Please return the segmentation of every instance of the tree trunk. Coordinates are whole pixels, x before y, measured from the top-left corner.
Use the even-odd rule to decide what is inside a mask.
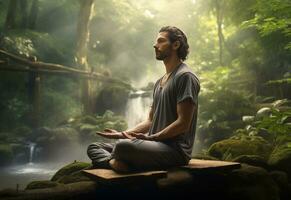
[[[6,19],[4,29],[6,29],[6,30],[15,28],[15,19],[17,4],[17,0],[10,0],[9,2],[8,11],[6,17]]]
[[[31,116],[31,124],[33,128],[39,128],[40,124],[40,83],[41,79],[40,77],[40,73],[36,72],[30,72],[29,74],[28,93],[31,105],[32,105]]]
[[[91,19],[93,11],[94,5],[94,0],[80,0],[80,10],[78,23],[77,28],[77,32],[76,53],[76,60],[78,65],[84,70],[90,72],[91,70],[87,62],[87,49],[89,38],[89,26]],[[92,113],[92,109],[91,88],[91,80],[90,78],[82,81],[82,94],[83,112],[87,114],[88,114]]]
[[[216,14],[216,19],[218,35],[219,43],[219,63],[221,67],[223,64],[223,45],[224,37],[222,31],[222,26],[223,18],[222,13],[221,4],[220,0],[215,0]]]
[[[28,28],[33,29],[35,29],[37,19],[39,7],[39,1],[37,0],[33,0],[33,1],[30,11],[28,24]]]
[[[25,28],[23,29],[27,28],[28,20],[28,5],[27,0],[20,0],[20,6],[22,18],[21,21],[21,28]]]

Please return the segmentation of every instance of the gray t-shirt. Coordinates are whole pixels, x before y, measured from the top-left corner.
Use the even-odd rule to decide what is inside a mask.
[[[155,83],[153,95],[153,102],[152,106],[153,112],[153,118],[152,125],[150,129],[149,134],[150,135],[154,134],[162,130],[175,121],[178,117],[177,112],[177,104],[187,99],[189,99],[194,103],[196,108],[194,112],[191,124],[189,131],[185,132],[181,134],[176,137],[163,141],[164,143],[168,144],[173,147],[179,151],[184,155],[186,159],[191,159],[191,155],[193,146],[196,128],[197,119],[198,101],[198,95],[200,88],[199,80],[195,74],[190,70],[186,64],[182,63],[172,72],[166,83],[163,87],[160,86],[161,78]]]

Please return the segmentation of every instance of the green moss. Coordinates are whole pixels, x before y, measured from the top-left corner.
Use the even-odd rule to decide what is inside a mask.
[[[25,189],[28,190],[36,189],[49,188],[55,187],[59,185],[59,183],[47,180],[43,181],[33,181],[28,184]]]
[[[267,160],[264,158],[260,156],[256,155],[243,155],[239,156],[233,159],[232,161],[237,162],[243,163],[255,166],[262,167],[266,169],[270,168],[269,167],[267,163]]]
[[[86,177],[82,171],[77,171],[69,175],[66,175],[60,178],[58,181],[60,183],[66,184],[76,182],[84,181],[88,181],[90,180],[87,176]]]
[[[89,163],[81,162],[74,162],[72,163],[67,165],[62,168],[56,172],[56,173],[51,179],[51,181],[59,181],[62,177],[73,174],[73,173],[81,170],[91,165]]]
[[[239,137],[235,138],[235,137],[228,139],[220,141],[211,145],[208,151],[209,155],[217,158],[223,160],[231,160],[239,156],[244,155],[255,155],[262,156],[260,157],[267,159],[271,151],[271,146],[267,141],[260,137],[255,136],[249,137],[251,136],[247,136],[245,137]]]

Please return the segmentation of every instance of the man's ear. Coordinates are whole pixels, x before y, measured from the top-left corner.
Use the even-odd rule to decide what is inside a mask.
[[[180,46],[181,45],[180,41],[175,41],[172,45],[173,50],[177,50]]]

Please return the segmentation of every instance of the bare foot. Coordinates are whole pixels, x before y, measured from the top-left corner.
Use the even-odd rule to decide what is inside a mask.
[[[111,159],[109,162],[109,164],[114,171],[121,173],[125,173],[129,172],[129,167],[123,162],[115,159]]]

